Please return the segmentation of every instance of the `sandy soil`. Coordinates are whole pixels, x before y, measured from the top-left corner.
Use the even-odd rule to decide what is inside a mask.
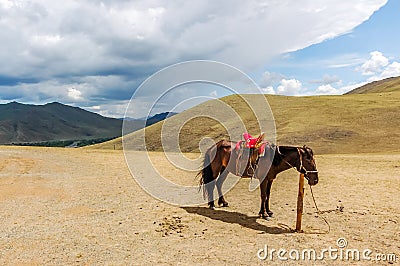
[[[316,157],[320,175],[320,182],[314,189],[316,200],[323,214],[316,215],[308,186],[306,190],[303,223],[304,234],[291,231],[295,225],[298,174],[292,169],[280,175],[272,187],[271,209],[275,212],[275,217],[269,221],[258,218],[259,202],[259,191],[248,192],[249,179],[243,179],[226,195],[231,207],[209,210],[205,206],[181,208],[163,203],[153,198],[141,189],[130,175],[122,152],[81,149],[31,148],[0,147],[0,265],[95,265],[99,264],[116,265],[142,265],[146,264],[171,265],[261,265],[281,263],[275,252],[273,259],[260,260],[256,255],[261,248],[295,250],[314,249],[319,253],[322,249],[337,248],[337,238],[345,238],[348,243],[345,249],[372,250],[371,258],[375,259],[377,254],[397,254],[397,265],[400,259],[400,154],[325,155]],[[331,260],[326,253],[326,259],[318,261],[293,261],[286,252],[286,265],[309,264],[326,265],[355,264],[344,259]],[[160,167],[170,167],[161,155],[154,154]],[[193,174],[179,174],[184,179],[193,180]],[[358,265],[377,264],[376,262],[361,260]],[[330,233],[324,222],[322,216],[330,223]],[[164,173],[177,174],[172,170]],[[380,261],[384,266],[390,263]]]

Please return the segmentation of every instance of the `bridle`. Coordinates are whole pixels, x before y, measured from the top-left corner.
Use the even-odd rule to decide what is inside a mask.
[[[304,177],[309,181],[310,181],[308,175],[310,173],[318,174],[318,170],[308,170],[304,167],[303,162],[302,156],[301,155],[300,148],[297,148],[298,156],[299,154],[299,159],[300,163],[298,167],[296,167],[291,164],[286,160],[283,157],[282,159],[284,162],[292,168],[299,172],[299,173],[304,174]],[[279,147],[280,146],[277,146],[277,150],[280,155],[282,156],[283,154],[280,152]]]

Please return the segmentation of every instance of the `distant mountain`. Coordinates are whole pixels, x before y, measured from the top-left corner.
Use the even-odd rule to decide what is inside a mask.
[[[372,82],[357,88],[353,90],[346,93],[344,94],[356,94],[377,93],[382,93],[387,92],[400,91],[400,77],[390,77],[392,78],[388,78],[381,80]]]
[[[167,118],[171,117],[177,114],[178,113],[170,112],[164,112],[155,115],[151,117],[146,120],[146,126],[149,126],[166,119]]]
[[[59,140],[82,140],[105,138],[111,138],[121,136],[122,121],[117,119],[104,117],[98,114],[92,113],[77,107],[72,107],[55,102],[43,105],[29,105],[12,102],[7,104],[0,104],[0,144],[39,142]]]

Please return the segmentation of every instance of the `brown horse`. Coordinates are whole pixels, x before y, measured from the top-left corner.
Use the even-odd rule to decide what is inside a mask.
[[[318,173],[312,149],[306,146],[301,147],[283,146],[278,146],[266,144],[264,147],[263,157],[259,155],[260,147],[256,148],[248,149],[248,162],[247,167],[250,168],[255,166],[254,177],[260,181],[261,205],[259,215],[266,219],[274,214],[269,208],[269,202],[271,186],[273,181],[279,173],[294,167],[298,172],[303,173],[309,185],[316,185],[318,182]],[[243,173],[237,173],[236,169],[237,159],[237,151],[235,151],[236,143],[231,141],[221,140],[206,151],[203,168],[199,173],[201,176],[200,185],[202,185],[204,196],[208,196],[208,204],[210,208],[214,208],[214,203],[213,192],[216,184],[218,195],[218,203],[220,206],[227,207],[228,203],[224,198],[222,191],[222,186],[229,172],[242,177]]]
[[[258,148],[262,142],[263,135],[257,138],[257,142],[253,148],[248,148],[244,145],[240,147],[237,142],[222,140],[212,146],[206,151],[203,166],[197,175],[201,175],[200,181],[200,185],[203,186],[203,193],[204,197],[208,197],[208,204],[210,208],[214,208],[214,188],[217,187],[218,197],[218,204],[224,207],[228,207],[228,202],[225,201],[222,191],[222,186],[229,172],[239,176],[253,177],[258,157]]]

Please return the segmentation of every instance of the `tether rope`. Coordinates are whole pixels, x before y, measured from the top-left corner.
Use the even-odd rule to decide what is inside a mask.
[[[327,225],[328,227],[328,231],[324,233],[327,234],[329,233],[331,228],[330,229],[330,225],[326,219],[326,218],[322,216],[322,212],[320,211],[318,207],[313,193],[312,186],[310,185],[309,184],[311,193],[315,208],[316,208],[317,212],[317,215],[318,213]]]

